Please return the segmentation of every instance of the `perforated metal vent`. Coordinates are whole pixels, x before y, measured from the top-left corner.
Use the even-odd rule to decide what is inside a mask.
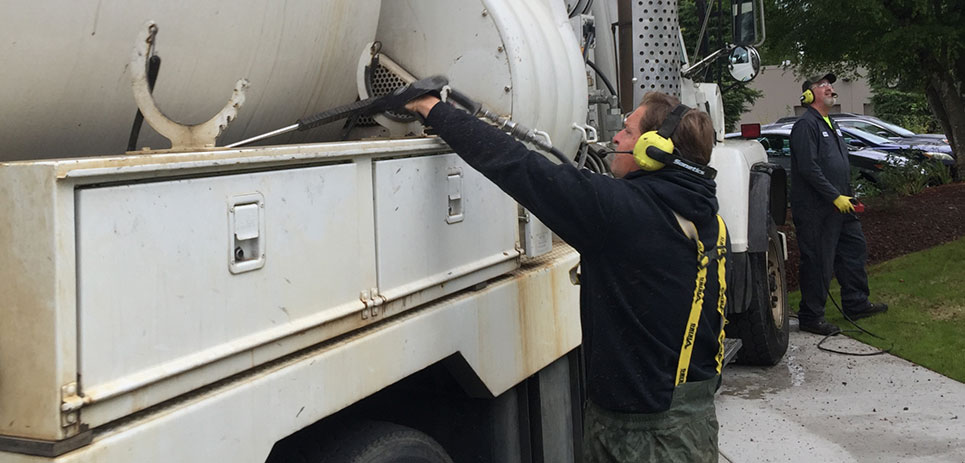
[[[635,74],[637,78],[634,87],[634,101],[639,102],[645,92],[658,91],[680,97],[680,72],[681,56],[679,46],[677,13],[678,9],[677,0],[636,0],[632,4],[634,49],[635,53],[633,59]]]
[[[381,65],[377,65],[368,75],[368,80],[366,83],[366,88],[370,96],[380,96],[388,94],[406,85],[406,82],[396,74]],[[414,121],[416,118],[407,112],[401,110],[383,113],[389,118],[396,121],[406,123]],[[370,120],[373,126],[376,123],[369,117],[358,120],[360,125],[367,125]]]

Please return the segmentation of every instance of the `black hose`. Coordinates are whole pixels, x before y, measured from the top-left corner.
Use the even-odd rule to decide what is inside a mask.
[[[139,133],[143,122],[143,115],[139,108],[135,116],[128,142],[127,151],[132,151],[136,150],[137,141],[139,137]],[[158,75],[161,62],[161,58],[157,55],[152,55],[149,60],[148,65],[148,73],[147,77],[148,81],[149,92],[152,92]]]
[[[561,161],[563,163],[568,165],[575,166],[575,162],[569,158],[555,147],[551,147],[548,151]]]
[[[594,0],[589,0],[586,4],[586,5],[583,11],[583,14],[589,14],[590,11],[594,2]]]
[[[828,296],[832,303],[847,321],[858,330],[842,330],[837,333],[825,336],[817,345],[818,349],[828,352],[853,356],[874,356],[889,353],[894,346],[893,341],[888,348],[870,352],[853,352],[834,349],[822,346],[830,338],[838,334],[849,333],[864,333],[870,336],[883,341],[888,341],[888,340],[869,331],[861,327],[847,315],[828,290]]]
[[[583,48],[582,57],[585,62],[588,61],[588,53],[591,46],[595,40],[595,32],[591,31],[584,36],[585,44]]]
[[[594,70],[604,83],[610,93],[614,96],[618,96],[616,91],[613,85],[601,70],[597,66],[595,63],[589,60],[586,60],[586,64],[590,66]]]

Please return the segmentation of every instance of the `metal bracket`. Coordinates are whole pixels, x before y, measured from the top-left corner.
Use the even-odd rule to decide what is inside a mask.
[[[160,134],[170,140],[174,150],[187,150],[203,148],[214,148],[217,138],[232,120],[237,116],[237,112],[245,100],[245,89],[250,85],[247,79],[238,79],[231,97],[221,111],[207,121],[198,125],[188,126],[175,122],[162,113],[154,101],[147,79],[148,59],[153,53],[158,27],[154,21],[148,21],[139,34],[132,56],[130,65],[132,86],[136,103],[147,122]]]
[[[599,141],[598,134],[596,128],[590,125],[585,124],[581,124],[574,122],[571,127],[581,132],[583,141],[587,143],[595,143]]]
[[[386,303],[387,299],[379,293],[378,288],[372,288],[369,290],[364,290],[360,292],[360,299],[365,306],[361,312],[361,317],[363,320],[378,317],[380,313],[380,307]]]
[[[65,428],[76,425],[79,421],[79,411],[87,402],[85,398],[79,394],[78,386],[76,382],[71,382],[61,387],[61,426]]]

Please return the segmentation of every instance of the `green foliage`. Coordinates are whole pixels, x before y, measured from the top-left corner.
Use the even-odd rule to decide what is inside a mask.
[[[856,197],[861,198],[872,198],[881,195],[881,190],[879,186],[879,181],[877,177],[869,177],[861,173],[856,169],[852,167],[851,176],[851,184],[853,187]]]
[[[873,266],[869,270],[869,280],[873,300],[889,303],[889,312],[859,321],[862,327],[884,338],[884,342],[863,334],[845,333],[850,336],[879,348],[892,347],[891,353],[959,381],[965,381],[965,362],[961,361],[965,353],[965,312],[965,286],[958,283],[965,280],[965,242],[965,238]],[[827,319],[846,330],[851,328],[830,302],[826,311]],[[788,295],[793,308],[800,302],[800,292]],[[836,285],[831,291],[837,300],[838,289]]]
[[[743,84],[737,84],[722,94],[723,105],[725,117],[725,131],[730,132],[735,131],[743,113],[751,108],[756,100],[764,95],[763,91],[756,90]],[[723,84],[727,86],[727,80],[733,81],[729,77]]]
[[[868,189],[875,192],[869,196],[881,194],[893,194],[901,196],[909,196],[919,193],[929,186],[936,186],[951,183],[952,179],[949,169],[940,162],[934,160],[921,158],[909,153],[910,159],[899,165],[892,161],[886,164],[878,176],[878,180],[875,185],[875,189]]]
[[[928,183],[928,178],[921,170],[917,163],[909,162],[902,166],[885,166],[879,176],[879,181],[880,189],[884,192],[891,192],[903,196],[908,196],[919,193],[927,187]]]
[[[882,119],[906,128],[917,133],[942,133],[943,131],[938,120],[933,116],[923,93],[919,92],[907,92],[872,84],[873,93],[872,100],[876,116]]]
[[[953,177],[949,168],[939,161],[929,160],[923,163],[923,169],[928,180],[928,186],[937,186],[952,183]]]

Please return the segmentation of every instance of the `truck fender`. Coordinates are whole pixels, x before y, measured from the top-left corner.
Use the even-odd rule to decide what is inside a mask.
[[[783,167],[772,163],[756,163],[751,170],[748,215],[748,252],[765,252],[767,247],[769,220],[773,220],[776,225],[781,225],[785,223],[787,203],[786,192],[786,173]]]

